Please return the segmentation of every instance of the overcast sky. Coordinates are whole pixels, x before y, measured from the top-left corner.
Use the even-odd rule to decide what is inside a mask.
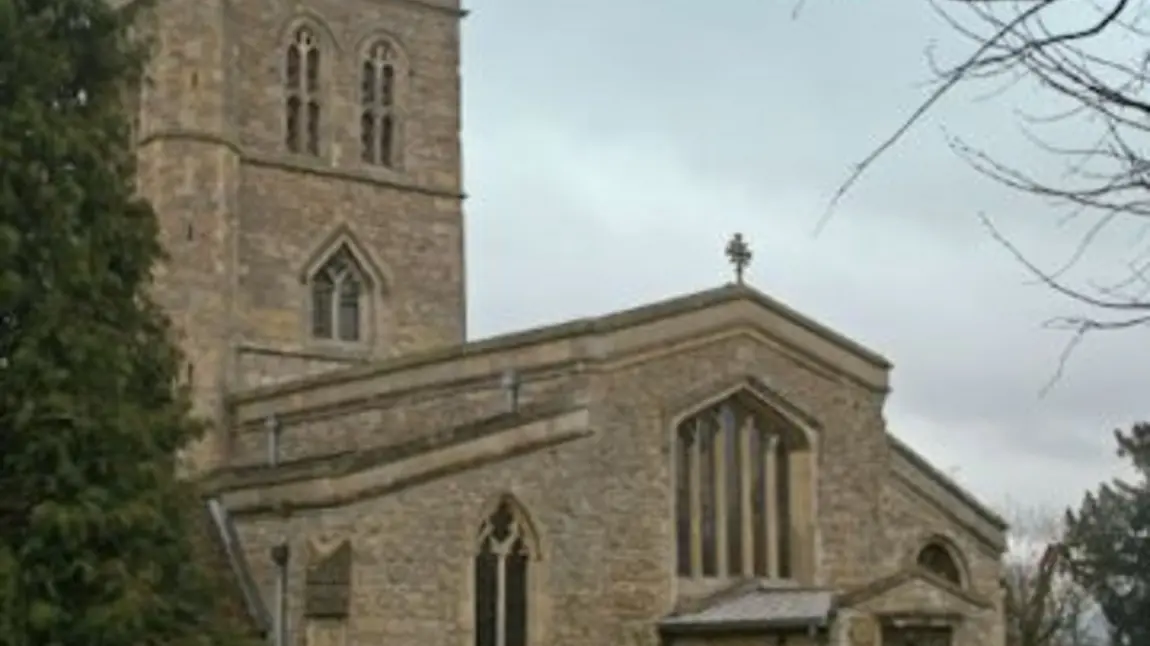
[[[1011,504],[1064,506],[1078,501],[1083,491],[1119,470],[1110,431],[1150,415],[1143,404],[1150,368],[1142,358],[1147,334],[1140,330],[1090,338],[1078,349],[1057,387],[1040,399],[1068,337],[1041,327],[1045,319],[1084,311],[1040,286],[979,226],[977,212],[989,213],[1024,251],[1049,266],[1066,257],[1076,240],[1073,229],[1059,228],[1050,206],[1017,196],[977,175],[948,149],[943,129],[986,144],[1024,167],[1053,165],[1042,153],[1023,144],[1010,101],[1034,100],[1023,90],[999,102],[974,102],[971,93],[952,97],[865,178],[819,237],[812,234],[827,201],[847,172],[923,98],[930,72],[923,51],[933,41],[958,45],[926,3],[810,0],[796,21],[791,0],[726,0],[722,3],[675,0],[487,0],[476,2],[464,28],[464,116],[471,335],[477,337],[598,313],[720,285],[731,277],[721,249],[735,230],[747,235],[756,254],[749,278],[756,287],[889,357],[895,365],[887,416],[893,432],[999,509]],[[1110,236],[1107,257],[1129,252],[1127,237]]]

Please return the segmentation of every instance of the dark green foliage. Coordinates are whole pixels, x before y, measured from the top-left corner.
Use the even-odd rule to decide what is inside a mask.
[[[1100,486],[1097,492],[1086,494],[1079,510],[1067,513],[1068,534],[1066,540],[1073,576],[1097,600],[1111,629],[1114,646],[1144,646],[1150,643],[1150,424],[1138,423],[1127,433],[1115,431],[1120,456],[1130,460],[1136,472],[1136,481],[1119,480]]]
[[[193,492],[173,474],[176,452],[200,431],[191,420],[185,394],[175,385],[180,361],[164,317],[146,295],[152,266],[160,257],[155,216],[147,204],[135,198],[133,158],[123,100],[138,83],[142,50],[129,41],[128,17],[102,0],[0,0],[0,646],[139,646],[225,643],[223,624],[216,620],[216,589],[193,555],[190,513],[200,513]]]

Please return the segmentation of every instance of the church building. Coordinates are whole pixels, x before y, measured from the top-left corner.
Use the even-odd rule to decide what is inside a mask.
[[[141,189],[157,209],[169,258],[157,275],[157,295],[180,332],[197,410],[216,424],[188,457],[207,494],[203,523],[246,622],[276,646],[729,646],[764,644],[860,646],[997,646],[1005,642],[999,565],[1006,545],[1004,521],[895,438],[883,419],[892,366],[886,359],[741,282],[603,316],[482,340],[467,340],[461,142],[460,26],[465,14],[456,0],[160,0],[139,27],[157,46],[135,121]],[[740,270],[751,256],[740,238],[728,249]]]

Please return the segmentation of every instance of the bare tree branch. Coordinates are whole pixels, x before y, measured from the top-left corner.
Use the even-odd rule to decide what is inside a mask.
[[[925,101],[912,111],[911,115],[888,137],[873,151],[857,165],[842,185],[836,190],[826,211],[816,226],[816,234],[822,230],[833,214],[834,209],[846,194],[875,162],[895,145],[939,102],[956,86],[964,80],[967,69],[973,71],[986,56],[1000,46],[1003,41],[1009,36],[1011,31],[1059,0],[1040,0],[1004,27],[990,39],[983,43],[959,71],[947,74],[943,83],[931,93]]]
[[[1001,99],[1009,89],[1028,82],[1040,92],[1043,115],[1017,110],[1024,137],[1042,153],[1066,163],[1064,172],[1053,178],[1040,177],[1003,161],[957,137],[948,135],[948,146],[974,170],[1004,186],[1065,210],[1055,225],[1090,218],[1069,257],[1052,270],[1034,264],[981,213],[978,217],[990,234],[1040,284],[1087,309],[1085,314],[1047,321],[1046,326],[1070,331],[1071,337],[1059,359],[1054,379],[1041,391],[1045,393],[1062,376],[1068,358],[1087,333],[1099,330],[1120,330],[1150,324],[1150,243],[1139,234],[1136,258],[1120,265],[1129,273],[1119,280],[1089,281],[1082,287],[1069,284],[1069,274],[1114,226],[1150,218],[1150,58],[1147,0],[931,0],[931,7],[961,40],[971,43],[972,51],[951,67],[939,63],[930,47],[926,56],[935,76],[933,88],[898,126],[853,168],[831,197],[815,228],[816,235],[822,231],[843,199],[875,164],[959,86],[987,82],[993,87],[975,100]],[[1049,127],[1072,124],[1074,135],[1086,143],[1066,144],[1051,140]]]
[[[1058,514],[1037,509],[1016,507],[1011,510],[1012,549],[1006,560],[1003,581],[1003,598],[1007,624],[1007,646],[1098,646],[1097,636],[1088,630],[1094,604],[1088,593],[1073,582],[1066,569],[1066,553],[1062,543],[1065,530]]]

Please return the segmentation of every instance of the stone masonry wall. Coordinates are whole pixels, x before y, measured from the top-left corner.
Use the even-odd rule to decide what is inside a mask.
[[[357,357],[303,353],[294,353],[260,348],[240,347],[237,351],[237,388],[244,389],[283,383],[298,378],[316,375],[362,364],[363,360]]]
[[[364,357],[382,358],[462,342],[465,329],[465,309],[460,144],[459,9],[425,0],[386,4],[369,0],[309,0],[305,3],[247,2],[231,4],[230,19],[240,34],[238,76],[233,90],[244,163],[240,174],[238,240],[240,264],[239,333],[244,342],[288,350],[336,350]],[[343,241],[332,236],[346,231],[370,262],[370,313],[362,344],[319,344],[309,338],[307,274]],[[402,50],[406,63],[399,80],[401,162],[395,170],[370,166],[360,161],[359,106],[362,53],[377,36],[387,36]],[[309,24],[320,39],[321,154],[317,157],[288,154],[284,147],[283,69],[286,45],[295,26]]]
[[[883,554],[882,567],[884,571],[893,572],[909,564],[928,538],[941,535],[957,549],[961,567],[969,578],[967,587],[978,596],[992,600],[999,608],[1002,595],[999,583],[1002,572],[1000,555],[969,532],[960,527],[941,510],[916,495],[899,482],[889,481],[882,488],[883,519],[886,532],[886,548]],[[958,636],[956,646],[997,646],[1003,643],[1003,626],[1000,612],[987,611],[968,622]]]
[[[185,376],[192,385],[197,412],[212,421],[222,421],[225,394],[252,384],[307,375],[328,367],[317,361],[247,361],[238,348],[254,345],[264,349],[339,355],[350,359],[380,358],[462,342],[465,326],[462,196],[460,143],[459,6],[455,0],[410,0],[400,3],[353,0],[260,1],[249,2],[161,0],[139,28],[154,39],[155,47],[136,122],[140,187],[156,208],[170,261],[157,270],[156,298],[171,316],[191,365]],[[309,260],[320,262],[340,230],[350,236],[368,258],[373,285],[364,343],[326,347],[309,341],[306,275]],[[358,162],[360,55],[372,38],[387,35],[405,54],[399,86],[401,164],[395,169],[370,168]],[[322,40],[322,153],[317,159],[288,154],[283,145],[285,44],[293,26],[310,23]],[[209,433],[207,442],[190,453],[198,468],[211,468],[224,458],[221,433]]]
[[[269,591],[272,573],[266,550],[282,535],[289,537],[295,554],[305,554],[308,539],[352,537],[354,564],[349,643],[465,645],[470,643],[472,541],[485,509],[499,496],[510,492],[523,504],[539,534],[543,559],[534,565],[538,595],[532,598],[540,645],[575,646],[590,644],[654,644],[652,622],[671,610],[674,603],[673,537],[671,513],[668,413],[737,379],[754,374],[797,405],[815,415],[825,427],[819,504],[823,582],[848,582],[872,574],[871,545],[878,534],[877,509],[884,454],[879,395],[805,367],[748,336],[722,339],[590,374],[593,437],[411,487],[386,497],[322,511],[298,512],[286,520],[263,516],[240,518],[241,532],[259,581]],[[487,415],[496,400],[481,397],[469,416]],[[410,413],[403,428],[427,429],[421,413]],[[293,575],[297,611],[303,561],[295,561]],[[292,623],[299,635],[298,611]]]
[[[353,407],[281,420],[280,455],[286,461],[384,445],[397,444],[503,411],[507,405],[506,394],[500,385],[501,374],[493,373],[487,378],[432,391],[398,393]],[[550,372],[525,377],[519,400],[521,405],[569,399],[585,388],[586,378],[574,377],[565,372]],[[266,461],[268,435],[261,425],[251,425],[237,430],[232,443],[232,464],[239,467]]]
[[[933,504],[922,499],[897,482],[887,482],[882,489],[883,520],[886,531],[886,547],[882,561],[883,569],[893,572],[913,561],[917,552],[930,537],[940,536],[951,542],[960,554],[960,565],[970,576],[970,588],[979,595],[993,597],[998,593],[1001,573],[1001,564],[998,554],[970,533],[958,526]]]

